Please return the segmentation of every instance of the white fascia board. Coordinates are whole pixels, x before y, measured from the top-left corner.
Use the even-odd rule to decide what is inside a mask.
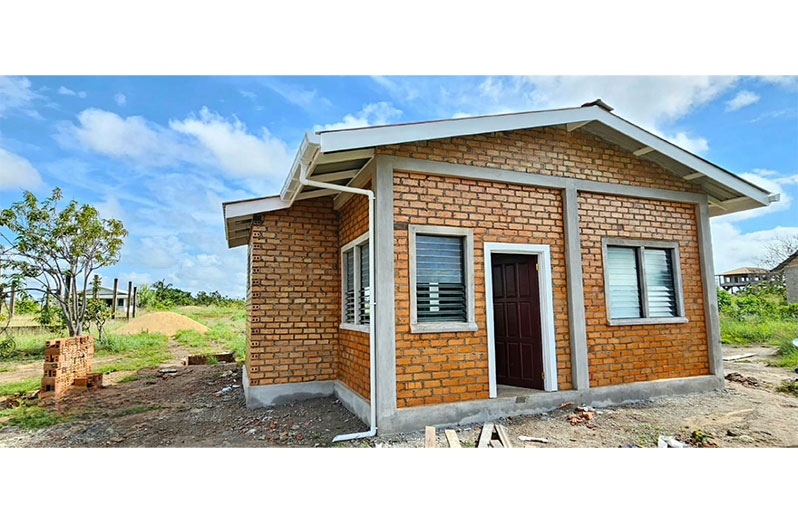
[[[320,133],[321,152],[326,153],[354,149],[361,149],[375,146],[478,134],[547,126],[594,120],[602,113],[607,113],[602,109],[593,106],[579,108],[467,118],[412,124],[344,130]]]
[[[602,123],[669,157],[698,172],[704,173],[707,177],[711,178],[765,206],[770,204],[770,193],[751,184],[674,145],[659,137],[634,125],[615,115],[604,110],[596,119]]]
[[[589,106],[568,109],[468,118],[413,124],[355,129],[321,133],[319,137],[321,152],[326,153],[384,145],[514,130],[593,121],[597,121],[642,143],[646,148],[650,147],[748,197],[765,206],[771,202],[769,193],[654,135],[599,107]]]
[[[287,202],[283,201],[279,195],[276,195],[267,197],[250,200],[235,202],[228,202],[223,204],[225,220],[229,220],[238,217],[249,216],[259,213],[268,212],[286,208],[290,206]]]

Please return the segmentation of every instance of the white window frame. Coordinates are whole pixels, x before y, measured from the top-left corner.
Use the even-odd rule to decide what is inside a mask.
[[[688,323],[684,310],[684,300],[681,271],[679,246],[678,242],[607,237],[603,237],[602,241],[603,275],[607,322],[610,326],[664,324]],[[635,248],[637,259],[642,318],[611,318],[609,273],[607,269],[608,255],[608,249],[611,246]],[[669,317],[649,317],[648,293],[645,273],[644,252],[646,248],[671,250],[674,287],[676,302],[676,315]]]
[[[488,345],[489,398],[497,398],[496,365],[494,323],[492,265],[492,254],[513,254],[536,255],[539,267],[538,273],[541,328],[541,342],[544,376],[544,391],[553,392],[558,390],[555,328],[553,306],[553,290],[551,268],[550,246],[543,244],[521,244],[484,242],[485,284],[486,313]]]
[[[361,287],[361,274],[360,247],[368,242],[369,236],[368,231],[342,247],[340,251],[341,267],[341,322],[338,328],[360,332],[369,333],[369,324],[364,324],[360,323],[360,317],[358,313],[358,303]],[[344,287],[346,278],[345,253],[353,249],[354,275],[354,295],[353,306],[355,307],[354,316],[354,323],[346,322],[346,296]],[[373,290],[373,275],[370,275],[369,281]],[[370,321],[374,321],[373,315],[370,310]]]
[[[446,226],[422,225],[408,225],[409,245],[409,281],[410,303],[410,327],[411,333],[473,332],[479,330],[475,320],[474,287],[474,262],[473,233],[472,229]],[[416,238],[418,234],[425,235],[459,237],[464,238],[464,262],[466,297],[466,322],[418,322],[417,289]]]

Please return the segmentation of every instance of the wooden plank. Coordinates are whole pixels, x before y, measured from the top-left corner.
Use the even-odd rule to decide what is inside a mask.
[[[425,426],[425,448],[436,448],[437,441],[436,434],[436,429],[431,426]]]
[[[725,361],[734,361],[743,359],[747,359],[755,356],[755,354],[751,353],[747,353],[745,354],[733,356],[730,356],[722,358],[724,362]]]
[[[445,435],[448,442],[450,448],[461,448],[461,445],[455,431],[450,429],[445,430]]]
[[[494,429],[494,423],[487,423],[483,425],[482,431],[479,438],[477,448],[487,448],[492,436]]]
[[[497,440],[491,440],[490,442],[490,446],[493,448],[503,448],[501,441]]]
[[[499,438],[504,448],[512,448],[513,446],[504,426],[500,425],[496,425],[496,431]]]

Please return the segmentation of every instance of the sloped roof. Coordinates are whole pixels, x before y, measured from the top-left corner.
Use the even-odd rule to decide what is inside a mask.
[[[798,249],[793,254],[789,256],[771,271],[774,272],[781,271],[789,265],[795,260],[798,259]]]
[[[335,191],[304,186],[299,182],[302,169],[309,179],[342,185],[349,184],[374,155],[376,146],[541,127],[555,127],[591,133],[636,155],[651,161],[696,186],[696,192],[707,193],[710,204],[710,215],[715,216],[765,206],[778,201],[778,197],[738,176],[614,114],[612,108],[599,99],[578,107],[470,117],[399,124],[323,131],[306,133],[279,195],[225,203],[223,207],[228,245],[232,247],[247,244],[252,215],[290,207],[295,200],[331,195]]]
[[[741,267],[719,274],[719,276],[743,275],[750,274],[755,274],[770,273],[767,269],[756,267]]]

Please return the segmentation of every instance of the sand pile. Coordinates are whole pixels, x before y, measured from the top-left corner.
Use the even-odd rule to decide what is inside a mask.
[[[206,326],[187,317],[173,312],[152,312],[131,320],[125,325],[114,332],[117,334],[135,334],[143,332],[160,333],[171,337],[181,330],[193,330],[204,334],[208,329]]]

